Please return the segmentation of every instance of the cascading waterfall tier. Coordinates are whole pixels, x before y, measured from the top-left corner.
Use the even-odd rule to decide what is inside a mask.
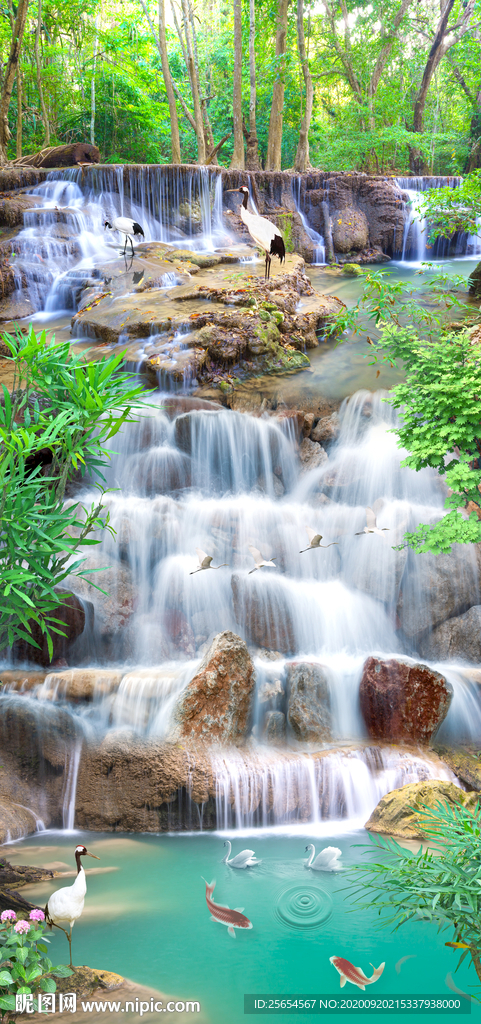
[[[439,238],[433,243],[429,243],[429,223],[423,215],[421,206],[422,194],[432,189],[447,188],[454,189],[461,184],[463,178],[456,176],[414,176],[396,178],[397,185],[408,197],[402,245],[402,249],[399,254],[402,261],[421,262],[448,255],[461,256],[473,256],[479,252],[477,236],[470,236],[463,233],[458,234],[452,242]]]
[[[340,436],[321,466],[300,474],[295,433],[290,419],[256,418],[183,398],[150,397],[143,418],[125,426],[113,445],[105,502],[115,534],[107,533],[89,563],[105,596],[72,577],[69,585],[94,604],[95,617],[70,654],[76,668],[52,673],[22,696],[3,697],[21,707],[41,736],[59,714],[56,729],[70,737],[61,764],[70,766],[61,790],[70,824],[80,739],[90,745],[145,742],[169,745],[173,708],[215,635],[229,629],[248,642],[257,675],[248,754],[223,751],[211,755],[215,794],[203,816],[202,801],[191,799],[186,781],[180,783],[187,804],[174,820],[239,827],[335,817],[366,817],[382,794],[407,781],[436,776],[440,769],[399,753],[377,759],[365,751],[366,729],[359,710],[359,680],[368,656],[418,658],[433,626],[479,602],[476,554],[465,545],[440,558],[397,549],[405,532],[441,516],[445,494],[441,478],[431,469],[415,473],[400,465],[403,456],[391,431],[397,419],[385,393],[357,392],[340,410]],[[330,710],[330,734],[324,746],[360,743],[359,750],[316,756],[288,730],[284,754],[264,747],[266,711],[282,711],[289,723],[290,669],[300,663],[322,671]],[[463,663],[434,663],[453,685],[454,698],[440,735],[450,741],[481,739],[481,712],[476,687]],[[307,545],[306,525],[319,532],[332,547],[301,552]],[[363,533],[367,506],[374,508],[384,536]],[[197,572],[196,547],[227,567]],[[252,545],[277,566],[253,572]],[[87,483],[76,497],[90,505],[92,494]]]

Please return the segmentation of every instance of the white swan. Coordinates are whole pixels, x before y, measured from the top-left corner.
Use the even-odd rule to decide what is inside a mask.
[[[245,849],[231,859],[228,859],[231,852],[231,841],[227,841],[223,844],[229,848],[222,862],[234,868],[242,869],[262,863],[260,859],[255,858],[254,851]]]
[[[341,855],[341,850],[334,847],[328,847],[324,849],[315,857],[315,848],[313,844],[309,844],[306,848],[306,852],[311,851],[310,856],[305,865],[308,868],[320,871],[337,871],[342,870],[342,865],[338,862]]]

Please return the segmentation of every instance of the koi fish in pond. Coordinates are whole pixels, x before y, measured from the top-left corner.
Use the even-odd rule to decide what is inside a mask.
[[[340,975],[340,983],[341,989],[345,985],[347,980],[364,991],[366,985],[376,982],[382,974],[385,966],[384,962],[376,969],[373,968],[373,975],[368,979],[361,968],[355,966],[347,960],[338,956],[334,956],[329,959]]]
[[[211,914],[211,919],[227,926],[228,932],[231,937],[235,938],[235,928],[246,929],[253,929],[252,923],[242,912],[244,908],[239,908],[231,909],[224,905],[218,904],[211,898],[216,884],[215,880],[210,883],[206,883],[206,899],[207,905]]]

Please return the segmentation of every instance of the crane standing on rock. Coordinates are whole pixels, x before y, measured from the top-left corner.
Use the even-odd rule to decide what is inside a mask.
[[[137,222],[132,219],[124,217],[114,218],[111,224],[107,219],[104,223],[104,230],[108,228],[115,231],[119,231],[120,233],[125,235],[125,242],[124,249],[121,255],[126,255],[127,240],[131,243],[132,257],[134,254],[133,243],[132,238],[138,235],[144,237],[144,233],[142,227]]]
[[[95,859],[101,859],[88,851],[84,845],[78,845],[75,850],[75,856],[77,867],[77,876],[73,884],[56,890],[50,897],[45,907],[45,916],[47,924],[52,928],[53,924],[65,933],[69,942],[70,958],[69,966],[73,968],[71,946],[72,929],[75,922],[81,915],[83,911],[86,892],[86,877],[84,869],[80,862],[80,858],[87,855]],[[69,933],[59,922],[70,923]]]
[[[258,215],[249,212],[247,206],[249,195],[249,190],[246,186],[242,186],[238,189],[226,190],[232,192],[239,192],[244,196],[240,210],[240,216],[250,235],[258,246],[265,251],[265,280],[270,278],[271,255],[278,255],[281,265],[285,258],[285,245],[283,237],[277,226],[267,219]]]

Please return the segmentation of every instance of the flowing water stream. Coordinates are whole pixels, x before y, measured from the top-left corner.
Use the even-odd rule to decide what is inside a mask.
[[[282,379],[254,381],[253,387],[299,409],[318,393],[342,402],[339,433],[325,460],[314,469],[301,469],[293,420],[191,406],[188,399],[157,393],[149,397],[140,423],[126,425],[112,446],[106,501],[116,535],[105,534],[95,556],[97,566],[108,566],[109,601],[79,583],[78,592],[96,609],[73,653],[71,666],[105,673],[89,701],[69,700],[55,671],[27,694],[5,694],[2,704],[29,708],[39,741],[65,727],[65,767],[61,817],[66,831],[74,829],[77,776],[84,746],[113,739],[165,741],[171,734],[173,705],[217,633],[230,629],[248,641],[256,669],[256,693],[246,750],[212,752],[215,799],[209,823],[224,831],[202,833],[204,808],[184,793],[193,834],[120,836],[43,833],[7,850],[20,862],[72,861],[72,844],[84,840],[114,871],[90,876],[86,910],[74,933],[74,957],[110,968],[179,997],[201,1000],[206,1022],[241,1024],[244,992],[339,993],[339,978],[328,958],[341,955],[371,973],[369,963],[387,962],[385,972],[369,994],[439,994],[451,997],[455,955],[425,922],[411,923],[398,933],[376,932],[368,912],[348,914],[341,875],[307,872],[303,863],[305,842],[340,847],[344,866],[360,861],[361,827],[383,794],[408,782],[454,776],[425,751],[370,744],[358,702],[362,667],[368,655],[422,659],[443,673],[453,688],[453,702],[438,737],[455,742],[481,742],[481,712],[476,684],[465,662],[433,663],[422,654],[427,635],[443,617],[444,600],[455,615],[479,601],[477,564],[469,547],[454,549],[449,571],[439,574],[435,557],[394,550],[407,530],[441,516],[445,495],[441,479],[428,469],[417,474],[400,466],[403,456],[392,433],[396,420],[386,392],[397,372],[368,366],[363,345],[351,338],[340,349],[324,343],[312,354],[310,371]],[[146,237],[207,251],[232,244],[222,216],[221,178],[197,168],[175,182],[163,174],[94,169],[54,173],[33,192],[41,205],[26,215],[24,230],[15,241],[15,266],[35,311],[34,321],[67,336],[82,291],[114,253],[102,221],[126,213],[141,221]],[[299,660],[323,669],[329,694],[330,735],[314,748],[296,741],[289,729],[282,750],[267,745],[266,714],[274,709],[287,719],[289,667]],[[216,900],[244,907],[255,927],[232,942],[225,929],[209,920],[201,877],[217,879]],[[314,266],[309,272],[315,288],[354,303],[363,285]],[[263,863],[250,872],[236,872],[221,864],[227,834],[238,849],[251,844]],[[419,261],[423,244],[407,221],[402,253]],[[385,536],[363,534],[366,504],[374,508]],[[212,555],[218,570],[197,573],[196,547]],[[332,547],[307,551],[307,526],[317,530]],[[277,565],[254,573],[250,544]],[[389,267],[397,279],[412,280],[416,267],[402,261]],[[77,496],[88,505],[96,494],[87,480]],[[25,894],[39,903],[53,888],[39,887]],[[455,980],[462,990],[471,981],[464,965]],[[44,826],[37,808],[31,814],[38,830]],[[460,264],[467,276],[476,261]]]

